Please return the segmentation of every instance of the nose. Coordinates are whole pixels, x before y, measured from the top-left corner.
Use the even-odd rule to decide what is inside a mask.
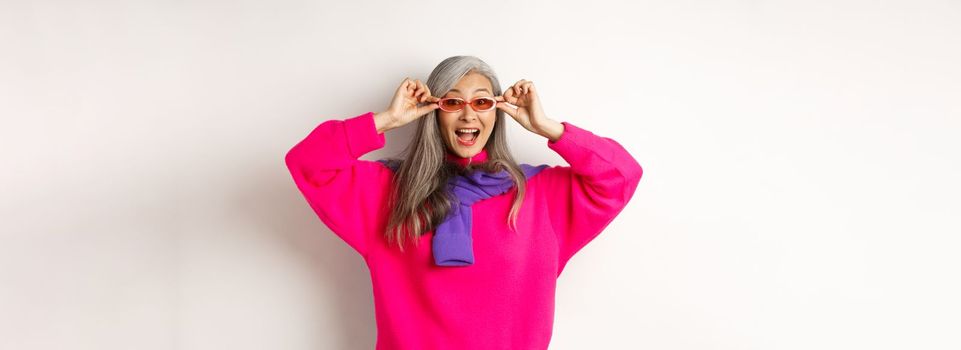
[[[464,121],[471,121],[476,119],[477,117],[477,112],[473,110],[474,109],[469,106],[464,106],[466,107],[462,109],[461,114],[459,119],[463,120]]]

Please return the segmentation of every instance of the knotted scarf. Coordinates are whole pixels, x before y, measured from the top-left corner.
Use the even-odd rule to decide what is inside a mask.
[[[450,211],[442,222],[436,227],[432,240],[432,251],[435,264],[439,266],[468,266],[474,263],[472,228],[472,205],[479,201],[505,193],[515,186],[509,173],[505,170],[491,172],[475,169],[465,174],[453,176],[448,183],[448,189],[454,200]],[[482,162],[486,160],[486,148],[478,154],[470,158],[463,158],[449,153],[447,159],[463,166],[472,162]],[[549,165],[543,164],[535,166],[528,164],[519,164],[525,178],[529,179]],[[395,170],[399,163],[379,160]]]

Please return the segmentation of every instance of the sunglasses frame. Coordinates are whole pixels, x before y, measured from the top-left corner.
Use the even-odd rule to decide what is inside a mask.
[[[438,105],[440,110],[447,112],[459,112],[465,108],[463,104],[460,109],[454,110],[447,110],[443,108],[445,100],[458,100],[462,101],[472,109],[477,112],[484,112],[492,110],[496,108],[497,101],[492,97],[483,96],[479,97],[476,97],[468,101],[462,98],[456,97],[443,98],[438,101]],[[482,110],[479,110],[474,107],[473,102],[479,99],[483,99],[490,100],[493,102],[490,108]]]

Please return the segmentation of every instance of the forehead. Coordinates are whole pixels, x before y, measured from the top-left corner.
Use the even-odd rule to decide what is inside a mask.
[[[473,94],[480,95],[485,93],[492,94],[492,86],[490,81],[482,74],[471,72],[461,78],[458,82],[447,94],[465,95],[469,95]]]

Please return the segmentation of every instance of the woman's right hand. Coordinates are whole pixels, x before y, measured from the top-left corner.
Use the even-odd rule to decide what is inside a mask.
[[[419,80],[413,80],[409,78],[405,78],[396,91],[386,111],[379,113],[375,117],[378,121],[378,131],[382,132],[405,125],[438,108],[438,104],[439,98],[432,96],[427,86]],[[427,103],[426,105],[418,106],[421,103]]]

